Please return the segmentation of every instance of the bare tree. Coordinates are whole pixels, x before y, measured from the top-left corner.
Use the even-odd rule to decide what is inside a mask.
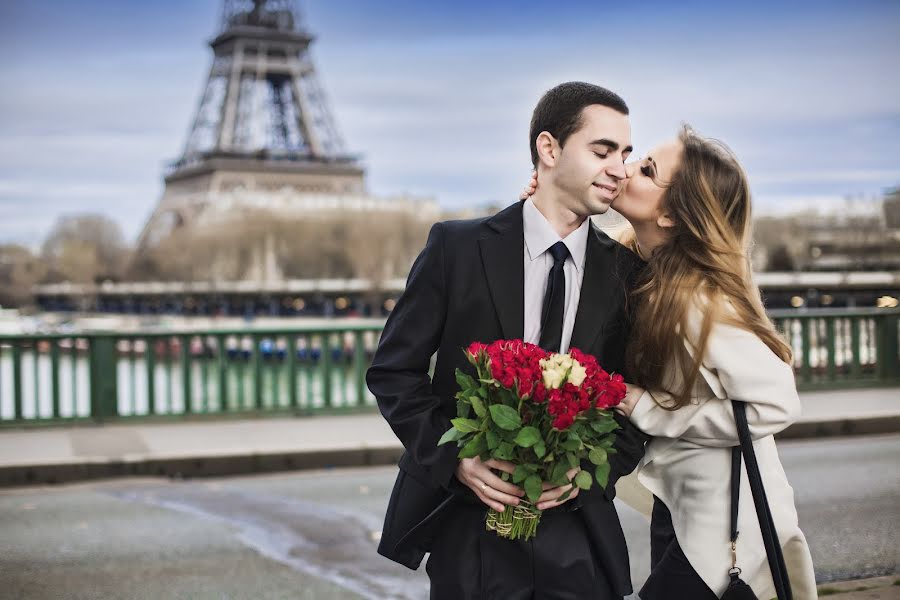
[[[260,210],[247,211],[236,217],[192,229],[190,233],[177,231],[134,259],[129,275],[137,279],[178,280],[228,280],[257,279],[270,271],[270,263],[274,263],[277,276],[292,279],[339,278],[367,278],[379,285],[386,279],[404,276],[423,245],[430,225],[413,215],[371,211],[348,213],[319,213],[308,216],[283,216]]]
[[[12,244],[0,245],[0,306],[22,307],[32,303],[32,287],[46,275],[46,268],[40,259],[27,248],[23,246]]]
[[[71,281],[81,283],[91,283],[109,279],[121,279],[129,250],[125,243],[121,229],[117,223],[105,216],[94,214],[60,216],[42,245],[41,254],[48,268],[48,281]]]

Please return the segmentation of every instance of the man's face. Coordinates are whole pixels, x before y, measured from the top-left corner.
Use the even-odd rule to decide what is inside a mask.
[[[624,163],[632,149],[630,122],[627,116],[611,108],[600,105],[589,105],[582,110],[581,127],[567,139],[552,170],[553,181],[560,192],[558,199],[568,209],[582,217],[605,213],[622,188],[626,175]]]

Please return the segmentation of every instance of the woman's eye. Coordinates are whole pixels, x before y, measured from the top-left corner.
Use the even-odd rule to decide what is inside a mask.
[[[648,177],[652,177],[652,171],[649,165],[644,165],[640,167],[640,170],[642,174]]]
[[[608,156],[608,154],[602,154],[595,152],[594,151],[595,156],[599,157],[597,158],[606,159]]]

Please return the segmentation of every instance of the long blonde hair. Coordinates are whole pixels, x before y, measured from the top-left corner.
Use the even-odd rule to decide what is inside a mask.
[[[716,322],[737,326],[754,333],[781,359],[791,364],[791,349],[778,334],[765,312],[758,288],[753,281],[749,258],[751,235],[751,200],[747,178],[732,151],[721,142],[701,136],[685,125],[679,135],[683,147],[681,162],[665,192],[662,205],[674,222],[666,242],[653,251],[632,295],[634,324],[628,346],[627,359],[631,377],[647,389],[669,392],[674,400],[661,406],[673,410],[688,404],[698,377],[711,329]],[[693,356],[686,351],[685,336],[689,331],[688,315],[698,302],[704,310],[698,339],[691,338]],[[666,366],[675,361],[677,377],[666,378]],[[637,249],[633,234],[625,243]]]

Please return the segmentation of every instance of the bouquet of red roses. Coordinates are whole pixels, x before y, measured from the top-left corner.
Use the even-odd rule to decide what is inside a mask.
[[[608,454],[614,452],[615,431],[618,427],[610,409],[624,399],[626,388],[621,375],[611,375],[601,368],[594,357],[573,348],[566,354],[554,354],[521,340],[499,340],[487,345],[475,341],[465,351],[468,361],[475,367],[477,379],[457,369],[456,376],[461,389],[456,395],[458,417],[452,420],[452,427],[441,438],[439,445],[456,441],[460,449],[458,458],[500,459],[517,464],[511,480],[525,489],[528,500],[502,513],[489,509],[486,519],[487,529],[509,539],[528,538],[535,536],[541,513],[534,504],[542,494],[542,484],[545,480],[555,487],[571,483],[586,491],[596,482],[605,489],[609,474]],[[579,466],[584,458],[593,464],[593,474],[581,469],[571,482],[566,472]],[[503,472],[502,477],[507,481],[511,475]]]

